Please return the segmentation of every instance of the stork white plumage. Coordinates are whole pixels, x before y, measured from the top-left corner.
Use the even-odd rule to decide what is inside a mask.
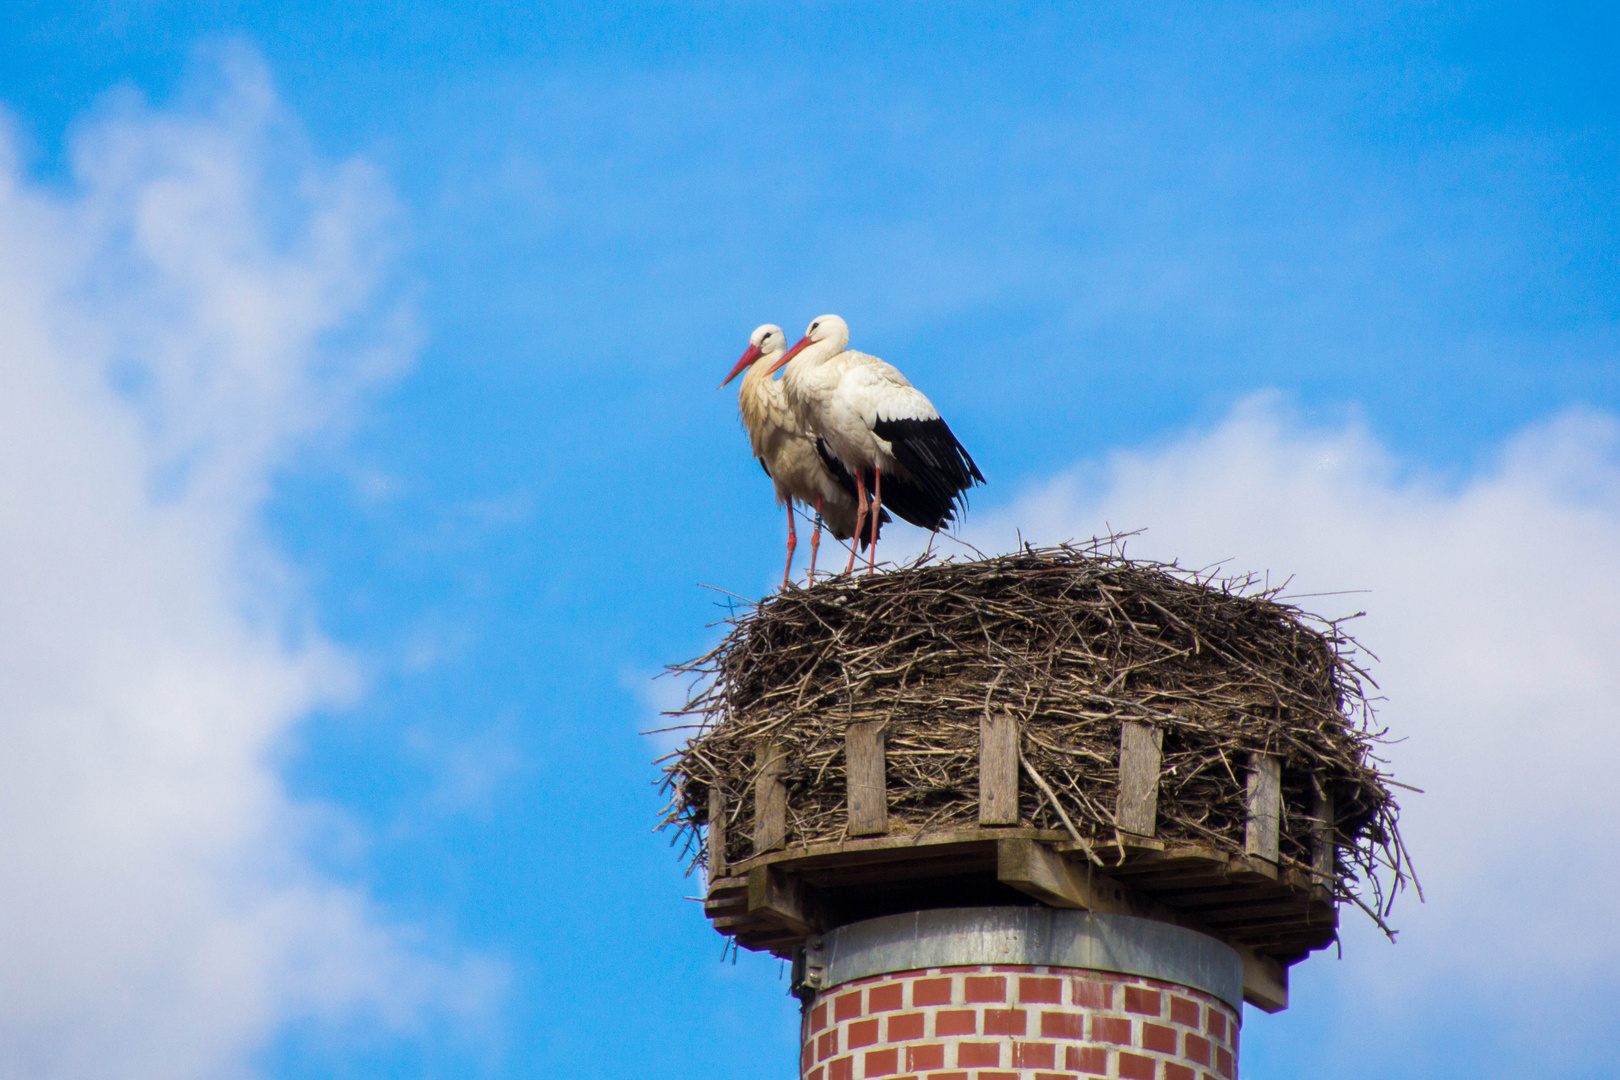
[[[738,392],[739,409],[754,455],[774,484],[778,505],[788,508],[787,560],[782,581],[785,588],[791,580],[791,566],[797,543],[793,500],[815,508],[817,517],[811,540],[810,579],[813,583],[823,520],[837,540],[859,539],[860,519],[856,479],[841,467],[836,457],[819,451],[815,437],[809,434],[787,403],[781,385],[769,375],[787,347],[783,330],[774,324],[763,324],[752,332],[748,349],[722,383],[722,387],[746,369]]]
[[[867,507],[866,476],[871,473],[873,514],[880,513],[885,505],[905,521],[936,531],[966,509],[965,491],[985,478],[929,399],[914,387],[897,368],[875,357],[847,349],[850,334],[843,318],[827,314],[811,322],[804,337],[772,365],[769,372],[787,366],[781,382],[786,399],[801,424],[821,438],[827,448],[856,478],[857,532],[862,528]],[[875,516],[869,549],[869,574],[875,565]],[[883,499],[885,473],[889,479],[889,499]],[[846,572],[852,571],[856,552],[853,547]]]

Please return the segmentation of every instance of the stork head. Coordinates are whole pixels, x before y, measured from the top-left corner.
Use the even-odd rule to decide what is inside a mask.
[[[807,363],[818,364],[844,351],[849,343],[849,331],[846,321],[836,315],[830,314],[820,316],[811,322],[803,338],[769,368],[772,373],[803,352],[810,351]]]
[[[722,388],[739,374],[763,357],[781,353],[785,347],[785,332],[776,324],[763,324],[754,330],[750,337],[750,345],[720,386]]]

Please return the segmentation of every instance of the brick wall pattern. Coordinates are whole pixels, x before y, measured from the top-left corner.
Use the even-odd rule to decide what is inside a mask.
[[[1229,1006],[1207,993],[1157,980],[1078,969],[1022,966],[946,967],[891,973],[839,985],[817,996],[802,1016],[801,1080],[863,1080],[876,1077],[920,1080],[1236,1080],[1239,1015]]]

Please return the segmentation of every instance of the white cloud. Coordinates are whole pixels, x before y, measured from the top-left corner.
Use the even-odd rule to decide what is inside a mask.
[[[640,708],[636,718],[637,730],[649,743],[655,756],[660,758],[683,746],[695,733],[695,718],[668,715],[673,712],[684,708],[695,685],[692,677],[664,671],[649,671],[626,668],[620,671],[618,681],[621,688],[635,695]]]
[[[1380,716],[1404,742],[1388,749],[1397,775],[1428,793],[1404,796],[1404,828],[1429,898],[1422,906],[1408,893],[1395,918],[1404,930],[1397,948],[1380,948],[1355,912],[1346,913],[1351,942],[1339,974],[1347,1015],[1383,1007],[1398,1025],[1421,1025],[1434,1011],[1409,1007],[1435,992],[1486,1012],[1530,1010],[1549,1027],[1534,1043],[1594,1041],[1588,994],[1620,961],[1620,870],[1620,785],[1614,781],[1620,723],[1620,423],[1608,415],[1574,412],[1518,434],[1481,473],[1459,482],[1409,473],[1360,426],[1314,431],[1292,420],[1274,397],[1260,397],[1243,404],[1218,429],[1154,449],[1119,454],[1026,493],[1004,511],[973,517],[964,537],[987,550],[1011,549],[1017,530],[1036,543],[1082,538],[1113,528],[1149,530],[1129,544],[1132,553],[1200,566],[1227,559],[1230,571],[1293,575],[1292,594],[1367,589],[1366,595],[1316,597],[1300,603],[1331,616],[1367,609],[1354,632],[1382,660],[1374,667],[1386,696]],[[1386,1045],[1394,1029],[1363,1023],[1359,1029]]]
[[[71,182],[56,191],[27,179],[7,138],[0,149],[0,785],[0,1074],[10,1077],[197,1077],[251,1074],[251,1057],[290,1019],[410,1025],[427,1010],[469,1003],[488,983],[478,963],[449,967],[433,961],[354,890],[323,878],[300,853],[320,813],[290,801],[269,761],[273,748],[309,710],[356,694],[354,665],[313,627],[259,522],[276,472],[313,439],[339,427],[364,389],[407,357],[407,329],[376,299],[385,262],[389,194],[362,163],[328,166],[315,161],[250,56],[219,57],[217,86],[171,111],[116,98],[74,138]]]

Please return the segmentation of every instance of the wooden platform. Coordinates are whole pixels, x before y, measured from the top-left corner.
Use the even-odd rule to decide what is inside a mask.
[[[875,732],[850,728],[849,830],[858,834],[837,843],[786,847],[786,802],[773,745],[760,747],[751,858],[725,863],[726,837],[711,826],[709,876],[705,912],[717,930],[746,948],[788,957],[811,935],[864,919],[916,910],[1037,903],[1152,918],[1208,933],[1237,949],[1245,964],[1245,999],[1271,1012],[1287,1006],[1287,967],[1336,939],[1337,909],[1326,886],[1336,863],[1332,805],[1319,796],[1312,869],[1289,864],[1278,855],[1280,791],[1277,760],[1259,755],[1250,763],[1244,855],[1152,838],[1158,789],[1159,737],[1148,725],[1124,724],[1115,820],[1142,833],[1120,830],[1109,842],[1081,842],[1074,831],[1048,831],[1017,825],[1020,788],[1018,733],[1010,717],[987,717],[981,733],[979,825],[918,833],[889,818],[883,792],[883,746]],[[710,822],[726,820],[724,803],[711,791]]]
[[[711,882],[704,910],[718,932],[734,937],[740,946],[788,957],[814,933],[880,915],[935,908],[1039,903],[1154,918],[1211,934],[1236,948],[1246,961],[1245,997],[1271,1012],[1286,1006],[1287,966],[1333,941],[1337,925],[1337,907],[1301,872],[1191,846],[1126,846],[1122,862],[1117,845],[1097,853],[1105,865],[1099,869],[1066,834],[1012,827],[982,827],[912,836],[888,836],[770,852],[739,863]]]

